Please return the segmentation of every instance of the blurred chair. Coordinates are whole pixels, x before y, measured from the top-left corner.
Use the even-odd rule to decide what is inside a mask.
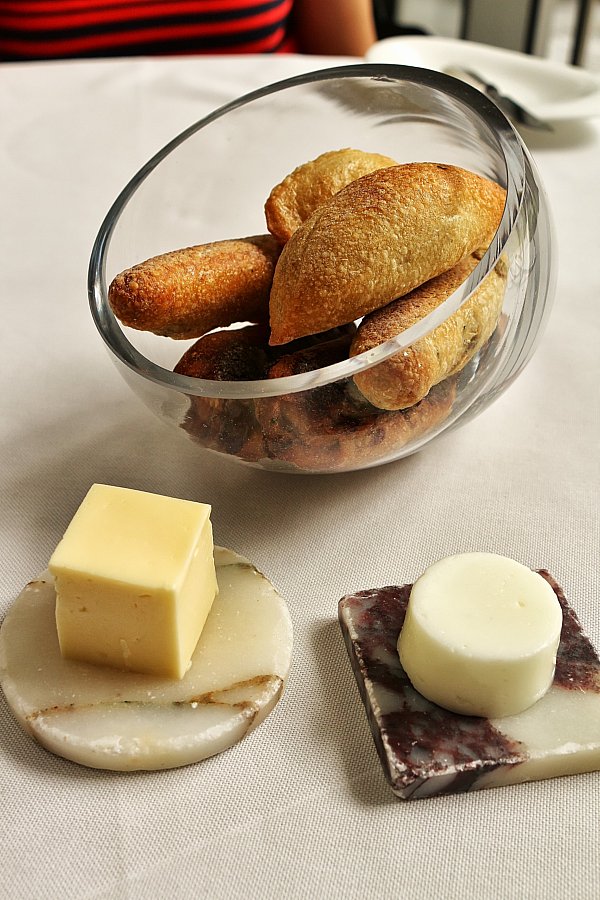
[[[396,0],[373,0],[373,7],[377,36],[379,40],[389,37],[414,34],[425,34],[428,32],[421,27],[401,24],[397,21],[397,4]]]
[[[543,56],[547,48],[553,15],[556,11],[557,0],[478,0],[462,0],[464,13],[462,38]],[[589,37],[593,0],[572,0],[574,9],[574,23],[568,62],[582,66],[587,41]]]
[[[460,23],[456,37],[527,53],[543,56],[547,49],[553,14],[556,10],[557,0],[453,0],[458,9]],[[405,34],[418,34],[435,33],[435,29],[403,20],[402,0],[372,0],[379,38]],[[574,22],[568,61],[576,65],[583,65],[586,46],[589,38],[594,0],[573,0]],[[439,5],[445,0],[438,0]]]

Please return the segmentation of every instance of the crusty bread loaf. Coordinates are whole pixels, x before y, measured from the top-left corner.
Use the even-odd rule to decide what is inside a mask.
[[[256,400],[256,411],[263,430],[266,454],[269,458],[304,471],[315,472],[343,471],[367,464],[375,465],[397,454],[399,448],[422,436],[430,429],[439,425],[450,413],[456,392],[453,380],[449,379],[437,387],[420,403],[405,411],[391,412],[379,410],[365,400],[350,381],[338,381],[307,391]],[[284,355],[270,368],[269,379],[301,374],[347,359],[349,347],[348,335],[341,335],[335,339]]]
[[[255,461],[269,455],[265,440],[272,427],[279,434],[279,424],[263,414],[259,424],[257,412],[272,408],[270,398],[227,399],[214,396],[189,396],[190,404],[182,426],[194,440],[206,448],[237,456],[247,461]],[[245,327],[212,332],[201,337],[188,348],[174,368],[177,374],[214,381],[238,381],[255,380],[277,376],[268,374],[277,364],[284,351],[269,346],[267,325],[250,325]],[[295,342],[285,348],[286,358],[303,359],[303,371],[323,365],[323,359],[329,359],[331,351],[327,347],[340,347],[336,361],[347,356],[356,328],[351,325]],[[283,375],[292,370],[283,365],[278,374]],[[361,405],[372,407],[361,399]],[[295,436],[294,441],[301,441],[301,436]],[[321,343],[326,349],[318,349]]]
[[[268,322],[269,293],[275,265],[281,246],[270,234],[245,238],[220,241],[178,250],[158,256],[136,265],[116,277],[109,288],[109,302],[115,314],[125,325],[178,339],[186,339],[198,337],[215,328],[238,322]]]
[[[198,378],[217,381],[237,381],[267,378],[268,362],[268,328],[264,325],[251,325],[230,330],[216,331],[204,335],[188,348],[174,368],[175,373]]]
[[[313,160],[299,166],[280,183],[273,188],[265,205],[265,213],[268,230],[282,243],[287,242],[296,229],[320,206],[350,182],[377,169],[397,164],[394,160],[384,155],[346,148],[327,152]]]
[[[502,258],[470,298],[451,316],[427,335],[410,346],[375,366],[354,376],[354,381],[361,392],[374,406],[389,410],[405,409],[421,401],[433,386],[462,369],[488,340],[496,326],[502,305],[506,281],[506,267]],[[430,280],[402,298],[394,301],[364,318],[352,343],[350,355],[355,356],[388,340],[413,325],[435,309],[461,285],[473,270],[482,256],[480,252],[471,255],[447,272]]]
[[[400,446],[424,434],[429,428],[437,426],[450,412],[455,394],[453,380],[449,379],[431,391],[423,401],[406,411],[392,412],[379,410],[363,398],[351,381],[345,379],[309,391],[248,399],[222,399],[218,397],[190,396],[188,409],[181,426],[202,447],[252,462],[269,459],[277,466],[316,472],[351,469],[358,465],[378,463],[395,454]],[[175,368],[177,373],[216,381],[266,377],[277,378],[306,373],[347,359],[354,328],[337,329],[308,343],[304,340],[287,346],[284,354],[280,348],[269,348],[264,326],[247,326],[239,329],[214,332],[203,336],[188,349]]]
[[[505,193],[500,186],[471,172],[452,166],[433,163],[412,163],[380,169],[353,181],[315,211],[311,217],[297,229],[283,249],[276,266],[270,300],[271,344],[277,345],[354,320],[381,307],[455,265],[479,247],[488,245],[498,227],[504,207]]]
[[[188,348],[174,368],[175,373],[197,378],[216,381],[247,381],[279,376],[269,375],[270,368],[284,355],[293,356],[301,352],[306,365],[308,360],[314,359],[314,369],[322,365],[323,351],[319,350],[319,345],[337,342],[345,347],[347,357],[353,337],[356,333],[356,326],[352,323],[341,327],[296,341],[283,347],[270,347],[268,326],[264,324],[248,325],[244,327],[214,331],[204,335]]]
[[[268,369],[268,329],[263,325],[253,325],[240,328],[212,332],[201,337],[185,352],[173,370],[179,374],[215,381],[236,381],[266,378]],[[181,426],[202,447],[254,462],[264,456],[263,439],[260,426],[255,416],[255,403],[253,399],[226,399],[213,396],[190,396],[188,409]]]

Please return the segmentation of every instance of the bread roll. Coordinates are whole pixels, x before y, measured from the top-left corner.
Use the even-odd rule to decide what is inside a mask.
[[[261,417],[262,426],[258,421],[256,412],[271,408],[271,398],[243,399],[224,399],[217,397],[189,396],[190,404],[182,425],[192,438],[203,447],[232,455],[251,462],[269,456],[265,445],[265,434],[276,424],[270,422],[269,415]],[[184,354],[173,370],[178,374],[216,381],[235,381],[256,380],[269,377],[269,372],[283,352],[278,348],[270,348],[268,344],[268,327],[264,325],[252,325],[239,328],[212,332],[201,337]],[[304,360],[304,366],[318,368],[329,351],[319,351],[318,344],[339,345],[341,354],[338,358],[347,358],[351,342],[356,330],[354,325],[330,331],[315,338],[303,339],[288,346],[294,359],[299,356]],[[280,374],[287,374],[285,367]]]
[[[186,339],[198,337],[215,328],[239,322],[268,322],[269,295],[275,264],[280,252],[280,245],[270,234],[245,238],[220,241],[173,251],[138,264],[117,276],[109,287],[109,302],[116,316],[127,326],[178,339]]]
[[[377,170],[349,184],[318,209],[293,235],[285,246],[276,266],[270,301],[271,344],[277,345],[351,321],[367,314],[450,268],[479,247],[488,245],[498,227],[504,207],[505,193],[500,186],[471,172],[452,166],[433,163],[411,163]]]
[[[506,282],[506,266],[501,259],[495,269],[489,273],[480,286],[456,312],[426,336],[383,362],[355,376],[353,380],[365,398],[379,408],[389,410],[405,409],[421,401],[436,384],[461,370],[481,348],[495,329],[501,309]],[[361,323],[351,347],[350,355],[355,356],[380,344],[413,325],[435,309],[460,286],[474,269],[482,256],[480,252],[471,255],[447,272],[430,280],[410,293],[365,317]]]
[[[264,325],[250,325],[243,328],[213,332],[205,335],[195,342],[184,354],[174,368],[174,372],[182,375],[216,381],[233,381],[256,380],[267,377],[268,365],[268,328]]]
[[[321,205],[350,182],[377,169],[397,164],[391,158],[379,154],[350,149],[328,151],[315,159],[298,167],[279,184],[274,187],[265,205],[265,212],[268,230],[282,243],[287,242],[296,229]]]
[[[268,369],[268,330],[265,326],[255,325],[206,334],[191,346],[176,365],[174,371],[179,374],[216,381],[239,381],[266,378]],[[255,461],[264,455],[262,433],[255,414],[255,403],[253,399],[226,399],[191,395],[189,399],[189,407],[181,426],[202,447],[250,461]]]
[[[261,424],[268,458],[307,472],[325,472],[351,470],[358,466],[378,464],[394,456],[402,446],[421,437],[429,430],[440,425],[451,411],[456,392],[452,378],[435,388],[422,402],[406,411],[390,412],[377,409],[363,398],[350,380],[345,379],[306,391],[274,397],[261,398],[256,404],[257,416]],[[347,358],[349,347],[348,336],[341,335],[337,338],[309,348],[284,355],[270,368],[269,378],[283,377],[305,373],[324,366],[328,366]]]

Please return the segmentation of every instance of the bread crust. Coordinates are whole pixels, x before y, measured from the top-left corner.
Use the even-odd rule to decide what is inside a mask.
[[[268,328],[264,325],[251,325],[233,330],[217,331],[204,335],[188,348],[174,368],[174,372],[186,376],[218,381],[256,380],[266,378],[268,369]]]
[[[245,327],[212,332],[201,337],[184,353],[173,370],[178,374],[215,381],[240,381],[266,379],[282,353],[281,349],[268,346],[268,327],[264,325],[250,325]],[[206,448],[236,456],[247,461],[255,461],[268,456],[265,434],[273,424],[263,418],[264,430],[257,417],[257,411],[270,406],[270,399],[228,399],[190,395],[189,407],[182,426],[194,440]],[[300,354],[307,365],[318,368],[329,351],[319,351],[319,343],[338,345],[343,357],[347,357],[351,342],[356,330],[353,324],[313,338],[300,340],[291,344],[292,356]]]
[[[245,238],[220,241],[173,251],[142,262],[115,277],[109,288],[109,302],[115,314],[125,325],[176,339],[196,338],[215,328],[239,322],[268,322],[269,293],[275,265],[282,246],[270,235],[261,235]]]
[[[267,459],[279,467],[317,472],[354,468],[358,464],[376,464],[394,454],[399,447],[440,424],[450,412],[455,394],[452,378],[430,392],[423,402],[406,411],[390,412],[379,410],[365,400],[349,379],[299,393],[243,400],[189,396],[190,405],[181,426],[202,447],[252,462]],[[275,378],[309,372],[347,358],[354,332],[352,328],[329,332],[326,340],[292,345],[294,351],[281,355],[280,349],[268,348],[266,330],[261,325],[205,335],[186,351],[174,370],[185,375],[216,380],[235,380],[264,377]]]
[[[309,391],[257,400],[257,415],[263,431],[267,458],[303,471],[316,472],[343,471],[361,465],[376,465],[395,455],[399,448],[441,424],[451,411],[456,391],[453,380],[449,379],[436,388],[420,403],[405,411],[390,412],[377,409],[364,399],[349,380],[338,381]],[[346,359],[349,347],[347,337],[342,337],[282,356],[270,369],[269,378],[300,374]]]
[[[268,328],[263,325],[253,325],[240,328],[210,333],[197,340],[183,355],[173,370],[178,374],[215,381],[236,381],[266,378],[268,369]],[[262,432],[256,418],[254,399],[226,399],[191,395],[189,399],[190,405],[181,427],[198,443],[205,448],[232,455],[250,461],[255,461],[264,455]]]
[[[347,148],[325,152],[315,159],[300,165],[279,184],[273,188],[265,204],[265,213],[268,230],[283,244],[287,242],[298,227],[320,206],[350,182],[380,168],[396,165],[396,161],[385,155]]]
[[[284,248],[276,266],[270,299],[271,344],[277,345],[357,319],[385,305],[452,267],[479,247],[488,245],[500,222],[505,202],[505,192],[499,185],[464,169],[435,163],[411,163],[377,170],[352,182],[319,208],[293,235]]]
[[[354,376],[354,382],[365,398],[379,408],[389,410],[405,409],[421,401],[435,385],[461,370],[485,344],[495,329],[501,311],[506,283],[506,267],[502,258],[469,299],[452,315],[426,336],[383,362]],[[432,279],[412,292],[365,317],[361,323],[351,346],[350,355],[355,356],[381,344],[415,324],[436,308],[464,282],[483,256],[481,251],[471,255],[447,272]]]

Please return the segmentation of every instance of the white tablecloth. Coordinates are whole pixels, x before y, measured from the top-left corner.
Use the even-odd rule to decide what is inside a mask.
[[[86,272],[91,244],[109,204],[139,166],[176,133],[225,101],[267,82],[327,64],[328,60],[292,57],[3,65],[0,69],[1,327],[0,614],[4,614],[24,584],[41,571],[91,482],[104,482],[211,502],[216,541],[250,557],[288,597],[295,630],[294,663],[285,697],[268,721],[233,750],[199,765],[158,773],[120,774],[89,770],[50,755],[23,733],[0,698],[0,897],[58,900],[164,898],[410,898],[596,900],[600,895],[600,775],[594,774],[410,803],[395,800],[384,780],[337,624],[337,600],[352,590],[413,580],[435,558],[470,549],[489,549],[554,572],[596,646],[600,644],[598,492],[599,482],[600,210],[600,125],[591,122],[566,125],[530,144],[554,209],[560,254],[555,308],[539,349],[522,376],[478,419],[405,461],[360,473],[315,478],[268,474],[204,455],[181,434],[155,419],[121,381],[94,329],[87,307]]]

